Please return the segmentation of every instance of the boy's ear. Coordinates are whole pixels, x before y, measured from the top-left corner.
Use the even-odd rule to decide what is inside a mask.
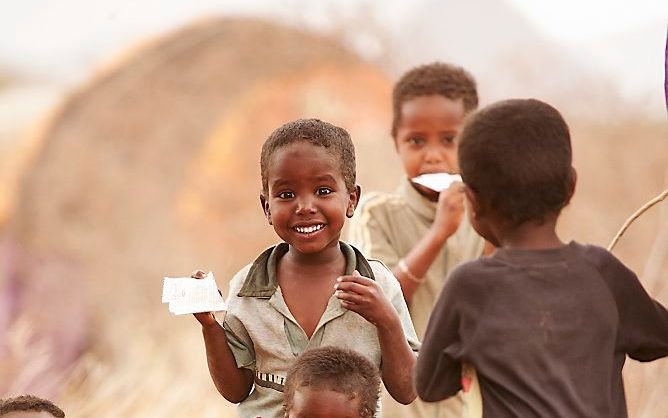
[[[571,167],[571,175],[569,187],[569,191],[567,199],[565,203],[566,204],[568,204],[573,196],[575,191],[577,180],[577,172],[574,167]]]
[[[261,206],[266,218],[267,218],[269,224],[272,225],[271,215],[269,207],[269,203],[264,195],[264,193],[260,193],[260,197],[259,195]]]
[[[465,196],[470,205],[471,215],[474,219],[478,219],[483,213],[483,208],[482,208],[475,192],[468,186],[465,183],[463,187]]]
[[[354,189],[349,195],[349,203],[346,211],[346,215],[349,219],[350,218],[354,215],[354,212],[359,202],[359,201],[361,194],[361,187],[357,184]]]

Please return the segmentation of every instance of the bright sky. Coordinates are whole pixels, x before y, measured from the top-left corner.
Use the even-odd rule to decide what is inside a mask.
[[[306,0],[284,0],[280,2],[268,0],[199,0],[195,1],[173,0],[25,0],[6,3],[0,16],[0,64],[36,74],[52,74],[77,78],[94,64],[104,60],[109,55],[123,49],[134,41],[183,24],[194,18],[210,14],[234,12],[277,14],[288,17],[307,3],[307,9],[314,9],[325,3],[335,3],[337,10],[353,9],[361,3],[378,5],[371,0],[334,0],[311,3]],[[668,22],[668,0],[506,0],[522,11],[538,29],[556,41],[570,43],[584,41],[642,25],[647,22],[663,18]],[[389,0],[382,3],[384,19],[389,22],[400,21],[412,4],[401,0]]]
[[[668,25],[668,0],[520,0],[508,0],[526,15],[541,30],[553,38],[560,41],[584,41],[623,31],[627,29],[640,26],[647,22],[662,19]]]

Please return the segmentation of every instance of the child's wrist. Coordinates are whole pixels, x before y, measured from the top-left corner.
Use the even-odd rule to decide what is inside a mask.
[[[403,334],[403,330],[401,324],[401,320],[396,312],[393,307],[389,313],[384,321],[379,321],[376,327],[380,333],[385,332],[391,335],[392,334],[399,331]]]
[[[207,319],[205,320],[199,320],[201,326],[203,331],[207,331],[221,326],[220,323],[224,318],[224,316],[226,312],[221,312],[222,316],[223,315],[222,319],[219,320],[213,312],[208,312]]]
[[[445,227],[435,224],[433,224],[430,230],[431,240],[440,245],[443,245],[452,234],[448,233],[448,231]]]
[[[413,282],[418,284],[422,284],[426,279],[423,277],[419,277],[414,274],[413,273],[410,268],[407,264],[404,258],[401,258],[398,263],[397,266],[403,275],[404,276]]]

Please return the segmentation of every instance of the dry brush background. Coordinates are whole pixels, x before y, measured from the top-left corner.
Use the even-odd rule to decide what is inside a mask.
[[[218,19],[200,21],[128,51],[70,94],[44,120],[19,141],[2,147],[0,202],[0,397],[31,391],[56,400],[71,417],[125,417],[233,416],[232,408],[216,392],[208,376],[200,332],[193,317],[171,317],[159,300],[163,275],[182,275],[198,267],[214,270],[221,289],[235,271],[276,238],[259,211],[259,149],[266,136],[281,123],[294,118],[316,116],[349,129],[357,146],[358,176],[364,190],[392,190],[401,173],[389,137],[391,76],[380,61],[368,62],[346,48],[337,36],[327,37],[254,19]],[[598,104],[618,99],[582,82],[552,100],[564,113],[571,126],[579,184],[560,226],[562,237],[606,246],[628,215],[668,184],[668,127],[665,120],[645,116],[618,103],[606,118],[583,116],[586,99],[576,100],[575,92]],[[668,303],[668,245],[668,217],[665,203],[645,214],[624,236],[614,253],[641,275],[647,290],[662,303]],[[662,417],[668,409],[668,364],[665,359],[650,365],[627,365],[627,391],[631,417]],[[483,103],[490,77],[481,77]]]

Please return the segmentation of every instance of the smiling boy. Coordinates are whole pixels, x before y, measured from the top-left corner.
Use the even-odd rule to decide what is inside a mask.
[[[240,404],[238,410],[241,417],[277,418],[282,416],[283,390],[287,371],[296,358],[309,349],[327,345],[353,349],[366,357],[377,367],[390,394],[400,403],[410,403],[415,397],[411,376],[415,362],[415,352],[419,346],[398,282],[382,263],[364,258],[355,248],[339,240],[346,217],[352,217],[360,195],[360,188],[355,183],[355,161],[353,144],[346,130],[316,119],[289,122],[272,133],[263,146],[261,157],[262,190],[260,201],[266,218],[283,242],[266,250],[255,261],[238,272],[231,281],[226,315],[221,327],[211,313],[195,314],[202,327],[210,373],[219,392],[229,401]]]

